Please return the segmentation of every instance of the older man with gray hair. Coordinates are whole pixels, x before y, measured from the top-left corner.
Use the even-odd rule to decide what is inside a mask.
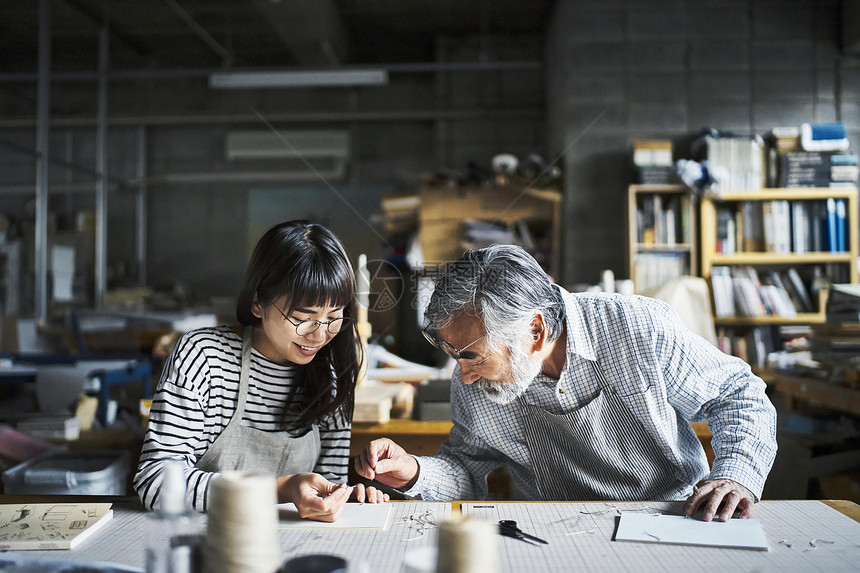
[[[685,512],[689,517],[702,507],[704,520],[749,517],[775,457],[775,411],[765,394],[765,385],[742,360],[726,355],[687,329],[669,305],[647,297],[568,292],[554,284],[534,259],[520,247],[502,245],[467,252],[461,260],[445,264],[425,313],[425,338],[458,362],[452,378],[451,402],[454,427],[438,453],[430,457],[413,457],[388,438],[372,441],[354,461],[358,474],[425,499],[483,499],[488,495],[487,474],[505,465],[515,486],[531,500],[686,500]],[[706,420],[713,434],[714,463],[711,469],[689,421]]]

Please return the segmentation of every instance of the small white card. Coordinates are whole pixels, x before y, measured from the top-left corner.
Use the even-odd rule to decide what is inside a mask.
[[[655,543],[693,545],[760,550],[768,551],[768,543],[758,519],[732,519],[727,522],[714,521],[708,522],[681,516],[671,515],[622,512],[615,538],[616,541],[627,541]]]
[[[296,506],[292,503],[277,504],[279,515],[279,528],[309,528],[342,529],[354,528],[386,530],[389,525],[391,510],[391,503],[346,503],[337,520],[331,523],[300,518]]]

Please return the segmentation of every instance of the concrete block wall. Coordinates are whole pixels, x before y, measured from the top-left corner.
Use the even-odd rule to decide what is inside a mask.
[[[723,131],[764,134],[772,127],[810,122],[845,121],[855,148],[860,147],[860,62],[839,52],[839,0],[558,0],[549,26],[545,55],[547,75],[548,143],[552,154],[563,156],[565,171],[565,230],[562,279],[565,284],[597,283],[602,269],[612,269],[618,278],[626,276],[626,187],[632,182],[631,145],[636,139],[669,138],[682,143],[708,127]]]

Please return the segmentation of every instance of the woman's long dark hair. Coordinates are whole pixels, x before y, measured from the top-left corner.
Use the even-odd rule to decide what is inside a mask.
[[[289,396],[284,415],[291,429],[302,428],[341,408],[347,420],[351,420],[354,403],[354,390],[363,357],[358,343],[359,337],[356,322],[355,276],[348,257],[339,239],[328,228],[302,220],[293,220],[276,225],[267,231],[257,243],[247,268],[244,285],[238,297],[236,310],[238,321],[244,326],[253,326],[261,321],[252,312],[255,296],[263,308],[286,296],[287,307],[282,309],[287,316],[295,309],[329,305],[344,307],[344,316],[351,318],[349,326],[343,329],[306,365],[297,368],[300,383],[305,392],[303,399]]]

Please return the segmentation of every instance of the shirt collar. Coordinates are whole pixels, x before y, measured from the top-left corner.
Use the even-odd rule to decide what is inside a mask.
[[[584,359],[593,361],[596,360],[596,353],[592,342],[585,327],[586,321],[583,311],[575,296],[567,291],[559,285],[555,285],[561,293],[565,306],[565,322],[567,330],[567,350],[568,356],[577,355]]]

